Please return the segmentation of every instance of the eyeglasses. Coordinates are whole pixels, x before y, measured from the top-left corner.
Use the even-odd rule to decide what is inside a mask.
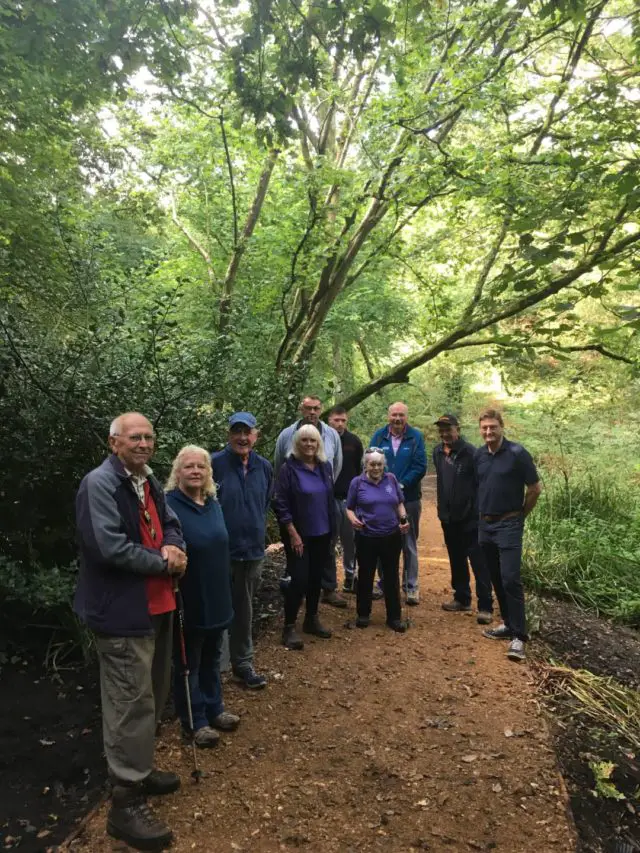
[[[134,444],[140,444],[143,440],[149,443],[154,443],[156,439],[155,435],[151,433],[137,434],[124,435],[116,433],[114,435],[121,437]]]

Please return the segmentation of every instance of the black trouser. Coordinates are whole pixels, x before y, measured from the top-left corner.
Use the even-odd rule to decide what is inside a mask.
[[[454,599],[465,607],[471,605],[472,597],[470,584],[469,561],[472,568],[475,580],[479,611],[492,612],[492,602],[491,579],[481,546],[478,541],[478,529],[476,524],[469,526],[469,522],[441,522],[451,570],[451,583],[454,593]]]
[[[401,533],[398,531],[386,536],[376,537],[366,536],[361,533],[356,533],[356,550],[358,569],[357,602],[357,612],[359,617],[368,618],[371,612],[373,583],[378,560],[384,576],[384,595],[388,623],[399,620],[401,616],[399,581],[399,560],[402,547]]]
[[[335,591],[337,588],[337,572],[335,558],[330,548],[327,553],[327,562],[323,569],[321,580],[321,589],[327,591]],[[292,569],[296,556],[290,544],[290,539],[288,529],[285,525],[279,525],[280,536],[285,550],[286,568],[286,574],[292,575]]]
[[[303,545],[303,552],[301,557],[291,550],[292,556],[289,565],[291,580],[284,594],[285,624],[291,625],[295,624],[302,600],[306,597],[306,617],[317,615],[321,589],[322,573],[328,559],[331,536],[328,533],[320,536],[302,537]]]
[[[479,539],[488,567],[504,623],[512,632],[515,637],[524,641],[528,639],[526,622],[525,601],[524,591],[521,579],[521,563],[524,522],[523,515],[494,522],[479,521]]]

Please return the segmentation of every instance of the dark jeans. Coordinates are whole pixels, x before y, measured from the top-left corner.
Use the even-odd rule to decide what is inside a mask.
[[[224,711],[220,673],[220,656],[224,634],[224,630],[206,630],[190,629],[185,632],[185,640],[189,677],[189,682],[194,728],[194,732],[209,725],[211,720]],[[184,728],[188,730],[190,726],[188,716],[185,686],[179,641],[176,636],[174,646],[174,699],[176,711]]]
[[[357,608],[358,616],[368,618],[371,612],[373,583],[376,569],[379,561],[384,577],[384,588],[387,622],[400,620],[401,616],[399,581],[399,560],[402,547],[402,537],[399,531],[383,537],[369,537],[356,532],[356,551],[358,567]]]
[[[470,527],[468,522],[455,522],[447,523],[441,522],[451,570],[451,583],[454,594],[454,599],[464,606],[470,606],[472,599],[469,568],[470,561],[475,579],[478,607],[479,611],[492,612],[493,607],[492,600],[491,579],[482,549],[478,541],[478,529],[475,524]]]
[[[292,558],[288,567],[290,572],[291,580],[284,594],[285,624],[290,625],[295,624],[302,600],[306,597],[306,616],[317,616],[321,587],[323,570],[329,558],[330,540],[330,534],[323,535],[312,537],[302,537],[304,547],[302,556],[298,556],[292,551]]]
[[[499,603],[501,615],[505,625],[510,629],[515,637],[524,641],[528,640],[526,623],[524,590],[521,579],[521,564],[524,521],[522,516],[505,519],[497,522],[479,521],[479,541],[489,570],[492,583]]]

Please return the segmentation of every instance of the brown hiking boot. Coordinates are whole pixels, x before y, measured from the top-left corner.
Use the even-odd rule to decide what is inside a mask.
[[[161,850],[167,847],[171,844],[173,837],[171,830],[158,819],[148,804],[141,785],[128,786],[116,784],[113,788],[112,795],[112,801],[107,820],[107,833],[117,839],[122,840],[135,849],[152,851]]]
[[[144,793],[148,795],[163,796],[175,792],[180,788],[180,779],[176,774],[169,771],[164,771],[154,768],[151,772],[141,784]]]
[[[340,609],[343,609],[347,607],[347,601],[336,593],[336,591],[332,590],[324,590],[322,597],[322,602],[324,603]]]
[[[460,602],[454,599],[450,602],[446,602],[441,605],[442,610],[449,612],[470,612],[472,609],[471,605],[464,605]]]
[[[304,647],[304,643],[300,636],[297,633],[295,629],[295,624],[290,625],[285,625],[282,634],[282,643],[288,650],[302,650]]]
[[[321,624],[318,615],[313,615],[311,616],[306,616],[303,625],[303,632],[316,636],[320,638],[327,639],[331,638],[332,632]]]

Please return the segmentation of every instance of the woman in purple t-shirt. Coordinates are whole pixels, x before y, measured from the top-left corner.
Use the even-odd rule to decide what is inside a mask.
[[[331,465],[327,462],[321,435],[313,425],[308,424],[300,427],[294,435],[291,452],[280,469],[275,488],[273,506],[280,525],[286,528],[293,557],[290,567],[291,578],[284,595],[285,622],[282,639],[283,645],[290,649],[302,650],[304,643],[294,629],[302,599],[306,597],[306,609],[303,631],[321,638],[331,638],[331,632],[320,624],[318,616],[322,571],[329,558],[330,544],[334,520],[333,478]]]
[[[404,505],[402,492],[394,475],[385,471],[385,454],[377,448],[369,448],[364,455],[364,473],[351,481],[346,504],[347,515],[356,533],[356,551],[358,566],[357,611],[356,627],[365,628],[370,624],[373,583],[377,564],[380,560],[383,575],[387,625],[395,631],[406,632],[406,623],[401,620],[401,611],[399,587],[399,559],[402,546],[401,535],[408,531],[409,524]]]

